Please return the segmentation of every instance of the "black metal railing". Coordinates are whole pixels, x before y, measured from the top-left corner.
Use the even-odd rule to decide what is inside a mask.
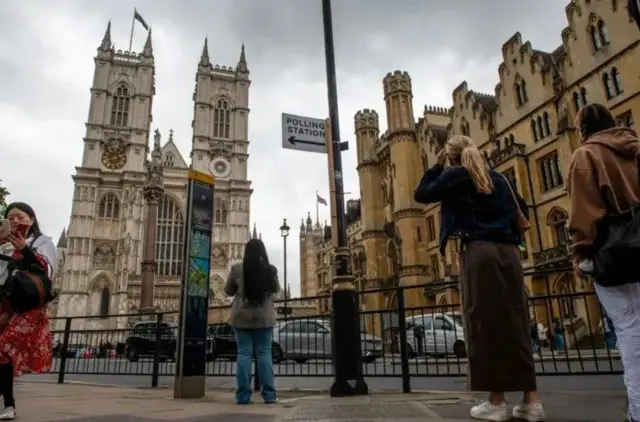
[[[409,391],[412,377],[464,377],[467,370],[466,350],[457,282],[440,282],[436,288],[425,289],[425,285],[390,287],[364,291],[360,295],[361,338],[364,376],[402,378],[403,391]],[[148,376],[152,386],[157,386],[159,377],[174,376],[177,332],[177,314],[173,312],[148,315],[130,315],[52,318],[54,345],[54,370],[58,375],[58,382],[63,383],[66,375],[83,374],[87,376]],[[537,348],[535,358],[538,375],[622,374],[622,367],[614,343],[606,342],[601,308],[594,291],[576,291],[575,286],[564,290],[561,285],[557,294],[554,289],[545,289],[544,294],[528,296],[530,318],[547,327],[547,333],[531,339]],[[276,375],[282,377],[333,377],[331,314],[326,310],[331,296],[324,295],[310,298],[277,301],[278,323],[274,330],[272,350]],[[207,376],[228,377],[235,375],[237,349],[233,330],[226,322],[230,307],[212,307],[209,314],[210,321],[207,355]],[[427,297],[434,305],[418,306]],[[557,334],[551,322],[557,317]]]

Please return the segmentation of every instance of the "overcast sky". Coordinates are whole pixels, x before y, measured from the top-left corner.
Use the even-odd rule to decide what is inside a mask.
[[[175,130],[176,143],[187,160],[191,146],[194,78],[205,35],[209,37],[209,50],[212,63],[236,65],[244,41],[252,82],[250,94],[250,148],[249,173],[254,191],[251,203],[251,216],[267,245],[272,262],[283,272],[283,247],[278,228],[286,217],[292,229],[288,245],[288,278],[294,296],[299,293],[299,254],[298,239],[300,222],[310,211],[315,221],[315,192],[328,197],[327,163],[324,155],[281,149],[280,113],[284,112],[322,118],[328,116],[320,0],[136,0],[138,11],[153,28],[157,94],[154,101],[152,129],[159,128],[165,139],[170,128]],[[128,1],[31,0],[0,2],[0,141],[3,159],[0,177],[11,193],[10,200],[26,201],[34,206],[44,231],[55,239],[69,222],[73,182],[71,176],[81,159],[95,54],[110,18],[115,49],[127,49],[134,4]],[[352,119],[357,109],[374,108],[381,114],[382,131],[385,123],[381,80],[387,72],[399,69],[408,71],[413,78],[414,106],[418,118],[424,105],[451,106],[451,90],[466,79],[471,89],[491,94],[498,79],[497,68],[501,60],[501,45],[518,30],[537,49],[550,51],[561,44],[560,32],[566,24],[564,8],[568,0],[487,0],[481,1],[459,0],[334,0],[334,26],[342,141],[351,141],[351,149],[344,154],[345,190],[355,198],[359,193]],[[143,28],[137,24],[133,50],[140,51],[147,36]],[[328,208],[320,207],[321,223],[329,218]]]

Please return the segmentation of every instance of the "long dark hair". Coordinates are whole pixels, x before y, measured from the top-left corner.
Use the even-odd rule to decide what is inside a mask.
[[[275,268],[269,262],[265,246],[263,242],[259,239],[251,239],[246,245],[243,259],[244,299],[249,303],[255,305],[261,305],[271,295],[277,293],[277,276]]]
[[[38,237],[42,235],[35,212],[31,206],[25,203],[21,202],[13,202],[8,205],[5,210],[4,216],[5,220],[12,209],[18,209],[26,214],[31,218],[32,222],[31,226],[26,234],[27,238],[31,235]]]
[[[576,121],[583,142],[584,142],[597,133],[617,126],[615,120],[608,109],[608,108],[601,104],[595,103],[584,106],[579,112]]]

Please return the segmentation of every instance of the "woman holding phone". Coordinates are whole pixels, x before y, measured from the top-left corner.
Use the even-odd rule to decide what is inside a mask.
[[[489,392],[489,398],[470,409],[471,418],[493,421],[506,421],[517,418],[532,422],[545,421],[544,410],[538,394],[528,318],[522,266],[518,246],[522,241],[522,224],[519,220],[519,214],[524,219],[528,211],[524,200],[506,178],[498,172],[489,169],[482,155],[470,137],[457,135],[447,141],[434,166],[426,172],[415,192],[414,200],[421,204],[441,203],[440,249],[442,254],[449,238],[455,236],[460,239],[459,269],[461,298],[468,355],[468,384],[472,391]],[[510,409],[507,405],[504,392],[524,391],[522,402]]]
[[[0,293],[0,392],[4,400],[4,411],[0,412],[0,420],[12,420],[16,418],[15,401],[13,395],[14,377],[27,373],[49,372],[52,361],[52,337],[50,332],[46,306],[19,313],[14,312],[6,295]],[[0,249],[3,255],[9,255],[18,262],[18,266],[36,266],[47,275],[49,279],[53,279],[57,260],[55,247],[52,240],[41,233],[34,210],[27,204],[16,202],[8,205],[3,216],[10,223],[10,233],[0,241]],[[5,284],[7,277],[6,271],[0,271],[0,286]]]

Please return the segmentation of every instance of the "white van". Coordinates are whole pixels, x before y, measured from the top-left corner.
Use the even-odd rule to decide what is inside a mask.
[[[459,316],[455,313],[435,314],[428,314],[414,315],[406,318],[405,323],[407,339],[407,350],[409,357],[413,357],[421,355],[447,355],[452,354],[459,358],[466,358],[466,349],[463,330]]]

